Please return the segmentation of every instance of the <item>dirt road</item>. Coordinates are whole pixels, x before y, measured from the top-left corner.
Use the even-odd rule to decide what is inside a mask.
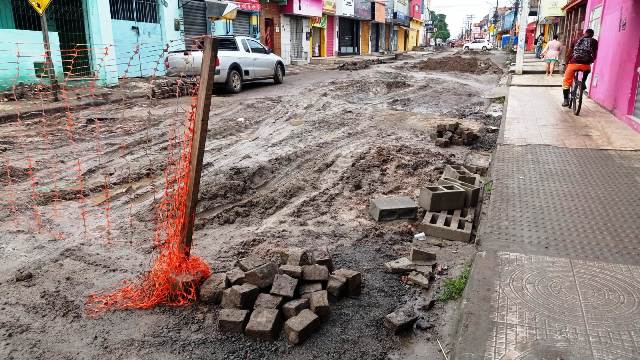
[[[216,323],[218,310],[198,304],[184,308],[162,308],[146,311],[116,311],[92,319],[84,313],[84,302],[89,294],[115,288],[124,280],[132,280],[147,269],[152,256],[155,208],[162,192],[167,154],[173,149],[168,140],[171,133],[180,128],[190,99],[152,100],[131,100],[75,112],[71,122],[63,115],[0,125],[0,237],[0,357],[12,359],[128,358],[135,359],[197,358],[220,359],[380,359],[403,354],[408,342],[420,344],[422,354],[435,354],[435,338],[446,340],[453,309],[439,304],[429,320],[436,326],[401,339],[385,332],[381,319],[398,306],[421,296],[418,291],[402,284],[395,275],[383,273],[381,265],[403,253],[413,234],[411,222],[375,223],[367,215],[368,201],[376,195],[404,194],[416,198],[420,186],[436,180],[445,163],[461,163],[474,150],[460,145],[445,149],[437,148],[429,136],[437,124],[458,121],[475,130],[487,124],[495,125],[495,119],[484,114],[491,102],[480,97],[495,88],[500,75],[429,71],[413,67],[415,59],[353,72],[310,68],[278,85],[253,84],[239,95],[213,98],[193,252],[207,261],[214,271],[228,270],[237,257],[252,253],[270,257],[287,246],[328,247],[338,265],[363,271],[365,288],[361,297],[340,302],[323,328],[302,346],[290,347],[283,341],[260,343],[219,334]],[[461,265],[474,252],[472,247],[453,243],[440,260]],[[81,164],[84,192],[78,191],[77,158]],[[33,163],[33,176],[28,176],[28,157]],[[33,211],[43,219],[40,232]]]

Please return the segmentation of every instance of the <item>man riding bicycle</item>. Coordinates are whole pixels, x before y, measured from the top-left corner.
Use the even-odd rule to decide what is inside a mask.
[[[593,38],[595,32],[591,29],[587,29],[583,37],[579,39],[574,43],[571,51],[569,52],[571,56],[566,68],[562,85],[564,100],[562,104],[563,107],[569,107],[570,105],[569,98],[570,88],[573,82],[576,71],[584,71],[583,83],[586,84],[586,78],[591,69],[591,64],[595,61],[598,47],[598,41]]]

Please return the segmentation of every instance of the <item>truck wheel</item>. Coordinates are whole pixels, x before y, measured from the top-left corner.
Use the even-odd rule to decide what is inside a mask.
[[[276,66],[274,74],[274,83],[277,84],[282,84],[284,79],[284,70],[282,65],[280,64],[276,64]]]
[[[233,69],[229,71],[226,82],[226,87],[227,91],[236,94],[242,91],[242,78],[238,70],[234,69]]]
[[[482,49],[483,51],[487,51],[487,47],[485,46],[483,46]]]
[[[463,50],[468,51],[469,49],[470,48],[465,46],[463,49]]]

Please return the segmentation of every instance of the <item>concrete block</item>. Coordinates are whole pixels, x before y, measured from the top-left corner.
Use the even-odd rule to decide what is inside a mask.
[[[244,283],[245,279],[245,273],[241,270],[237,268],[234,268],[226,273],[227,279],[230,285],[240,285]]]
[[[233,308],[249,310],[252,309],[256,299],[260,292],[259,288],[251,284],[244,284],[242,285],[236,285],[223,291],[222,304],[221,304],[223,308]]]
[[[282,320],[279,309],[256,309],[251,315],[248,323],[245,329],[245,334],[250,337],[265,340],[275,340],[279,335],[282,325]]]
[[[393,196],[389,197],[379,198],[370,201],[369,214],[377,221],[382,221],[402,219],[414,219],[417,214],[418,207],[414,201],[410,198],[405,196]]]
[[[457,165],[446,165],[443,172],[443,177],[453,178],[472,185],[477,185],[479,180],[478,176],[474,174],[467,169],[463,166]]]
[[[286,265],[286,264],[280,266],[279,271],[281,274],[285,274],[294,278],[299,279],[302,277],[302,268],[301,266],[291,265]]]
[[[220,304],[223,294],[224,290],[228,287],[228,281],[225,273],[217,273],[211,275],[208,279],[203,282],[199,289],[199,298],[201,302],[212,304]]]
[[[425,289],[429,289],[430,283],[429,278],[423,274],[418,272],[412,272],[407,277],[408,281],[412,283]]]
[[[301,311],[298,315],[287,320],[284,327],[285,333],[290,344],[296,345],[301,343],[317,330],[320,325],[320,318],[315,313],[307,309]]]
[[[437,185],[456,185],[464,190],[466,194],[465,199],[465,207],[474,207],[477,205],[480,195],[480,187],[466,183],[456,179],[445,177],[443,177],[438,180]]]
[[[462,210],[453,211],[453,215],[449,215],[447,211],[437,212],[428,212],[422,222],[417,227],[418,230],[424,232],[428,235],[438,237],[449,240],[458,241],[469,242],[470,240],[473,223],[468,221],[462,217]]]
[[[239,268],[243,271],[246,272],[255,269],[267,263],[263,260],[255,256],[251,256],[238,260],[235,265],[235,266]]]
[[[323,291],[312,292],[309,301],[310,309],[320,317],[324,321],[328,319],[330,312],[330,307],[328,298],[328,294],[326,290],[321,290]]]
[[[343,277],[335,275],[330,275],[330,277],[327,286],[327,292],[332,296],[337,299],[338,299],[344,296],[347,288],[347,280]]]
[[[395,334],[411,329],[418,318],[418,316],[414,310],[409,308],[401,308],[387,315],[384,320],[384,325]]]
[[[427,186],[420,189],[419,204],[420,206],[429,211],[436,211],[460,209],[464,207],[465,203],[466,191],[456,185],[450,184],[452,185]]]
[[[391,261],[384,264],[386,272],[395,273],[408,273],[415,270],[416,265],[407,258],[403,257],[396,260]]]
[[[235,309],[221,309],[219,313],[218,324],[219,329],[223,332],[234,333],[243,333],[244,329],[249,318],[249,311],[245,310]]]
[[[291,248],[281,254],[281,260],[283,264],[299,266],[310,265],[314,264],[312,253],[305,249],[299,248]]]
[[[329,272],[333,272],[334,268],[332,260],[330,253],[326,250],[322,249],[316,249],[314,250],[313,251],[313,257],[316,264],[325,266],[328,268]]]
[[[284,302],[284,298],[282,296],[262,293],[257,296],[254,306],[254,310],[262,308],[263,309],[279,309],[283,302]]]
[[[413,245],[411,249],[409,258],[411,262],[417,265],[431,265],[435,264],[436,260],[436,254],[425,250],[419,247],[420,246]]]
[[[282,306],[282,310],[284,315],[287,319],[295,316],[299,314],[303,310],[309,308],[309,299],[296,299],[290,301],[286,303]]]
[[[361,295],[362,281],[362,274],[359,272],[347,269],[342,268],[335,271],[334,275],[345,278],[347,281],[347,289],[346,296],[352,297]]]
[[[316,265],[307,265],[303,266],[302,275],[303,280],[308,281],[327,281],[329,278],[329,271],[327,267],[322,265]]]
[[[272,285],[275,276],[278,272],[278,267],[274,262],[269,262],[265,264],[249,271],[245,273],[245,282],[255,285],[262,289],[267,288]]]
[[[319,291],[323,290],[322,283],[318,282],[312,282],[310,283],[306,283],[301,285],[299,291],[300,296],[301,298],[308,294]]]
[[[271,290],[271,294],[279,295],[288,298],[293,298],[295,294],[296,288],[299,280],[284,274],[276,274],[272,286]]]

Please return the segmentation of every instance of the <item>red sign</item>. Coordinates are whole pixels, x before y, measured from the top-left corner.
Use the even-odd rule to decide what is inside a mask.
[[[422,17],[422,1],[420,0],[410,0],[410,17],[420,20]]]
[[[240,10],[251,11],[260,11],[261,9],[261,5],[259,1],[260,0],[236,0],[233,4],[237,5]]]

